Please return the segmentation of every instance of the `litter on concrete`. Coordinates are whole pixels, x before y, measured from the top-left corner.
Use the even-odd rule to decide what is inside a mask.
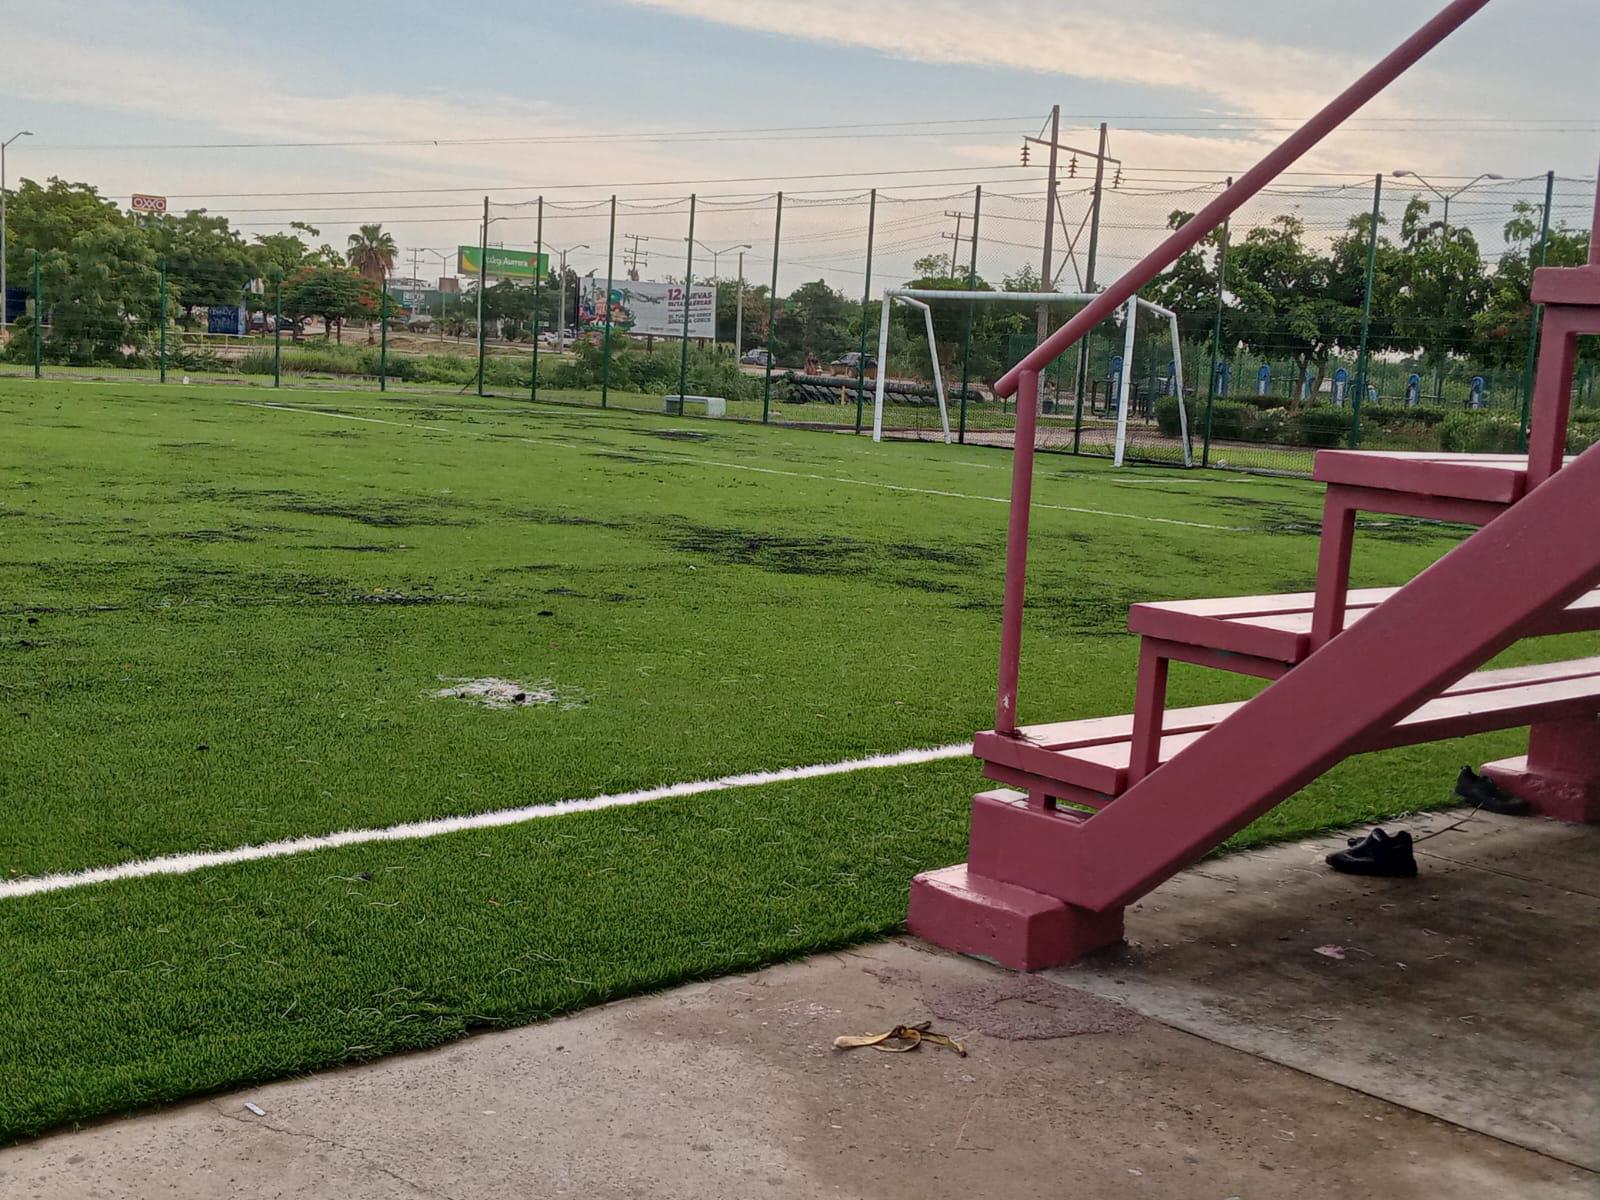
[[[959,1042],[949,1036],[931,1031],[931,1021],[925,1021],[914,1025],[898,1025],[883,1033],[863,1035],[842,1035],[835,1038],[833,1044],[836,1049],[848,1049],[868,1047],[887,1052],[904,1052],[916,1050],[922,1043],[927,1042],[954,1050],[959,1055],[965,1058],[967,1052]]]

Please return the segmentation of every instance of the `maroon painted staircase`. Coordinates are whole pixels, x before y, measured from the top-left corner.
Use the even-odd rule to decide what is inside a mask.
[[[1352,754],[1495,729],[1530,726],[1529,754],[1484,770],[1548,817],[1600,821],[1600,657],[1501,670],[1482,670],[1491,658],[1521,638],[1600,628],[1600,448],[1564,459],[1577,336],[1600,333],[1600,236],[1593,239],[1588,267],[1537,272],[1533,299],[1545,308],[1527,456],[1322,452],[1314,475],[1328,487],[1315,591],[1301,594],[1136,605],[1129,626],[1142,639],[1134,714],[1020,727],[1015,720],[1038,374],[1101,319],[1488,0],[1457,0],[1012,371],[996,388],[1018,399],[997,725],[974,739],[986,776],[1005,786],[973,798],[968,863],[918,876],[912,886],[908,923],[913,933],[955,950],[1027,970],[1060,964],[1121,939],[1125,907]],[[1481,526],[1454,550],[1401,588],[1349,590],[1349,565],[1359,511],[1402,513]],[[1166,710],[1168,664],[1177,661],[1241,672],[1273,681],[1249,702]]]

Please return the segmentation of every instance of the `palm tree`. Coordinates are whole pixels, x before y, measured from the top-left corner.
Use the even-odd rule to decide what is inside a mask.
[[[348,239],[347,258],[351,266],[365,278],[380,286],[393,267],[398,253],[398,248],[392,236],[381,228],[380,224],[361,225],[358,233],[351,234]]]
[[[392,236],[375,223],[361,226],[358,233],[351,234],[348,239],[347,259],[352,267],[364,278],[381,288],[397,257],[398,248]],[[374,340],[370,322],[367,327],[369,344]]]

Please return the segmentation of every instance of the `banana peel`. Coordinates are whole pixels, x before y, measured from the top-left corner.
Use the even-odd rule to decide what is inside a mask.
[[[883,1033],[862,1035],[843,1035],[835,1038],[833,1044],[836,1049],[850,1049],[868,1047],[884,1052],[899,1053],[913,1051],[926,1042],[945,1047],[954,1051],[961,1057],[966,1057],[967,1052],[959,1042],[947,1035],[931,1031],[931,1021],[925,1021],[914,1025],[898,1025]]]

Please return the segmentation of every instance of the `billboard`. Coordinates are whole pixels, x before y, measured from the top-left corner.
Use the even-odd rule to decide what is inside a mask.
[[[245,305],[235,306],[209,306],[208,311],[207,332],[212,334],[243,335],[248,332],[248,315]]]
[[[681,284],[616,280],[610,289],[609,304],[613,329],[637,335],[681,337],[684,331],[684,290]],[[715,340],[716,289],[713,285],[691,287],[688,336]],[[606,282],[589,276],[584,280],[579,303],[579,320],[585,327],[597,329],[604,327],[607,311]]]
[[[134,213],[155,214],[166,214],[168,205],[167,198],[163,196],[136,193],[131,196],[131,208]]]
[[[548,255],[531,250],[500,247],[488,247],[485,274],[489,277],[531,280],[548,275]],[[480,274],[480,260],[484,252],[477,246],[460,245],[458,249],[457,273],[475,278]]]

